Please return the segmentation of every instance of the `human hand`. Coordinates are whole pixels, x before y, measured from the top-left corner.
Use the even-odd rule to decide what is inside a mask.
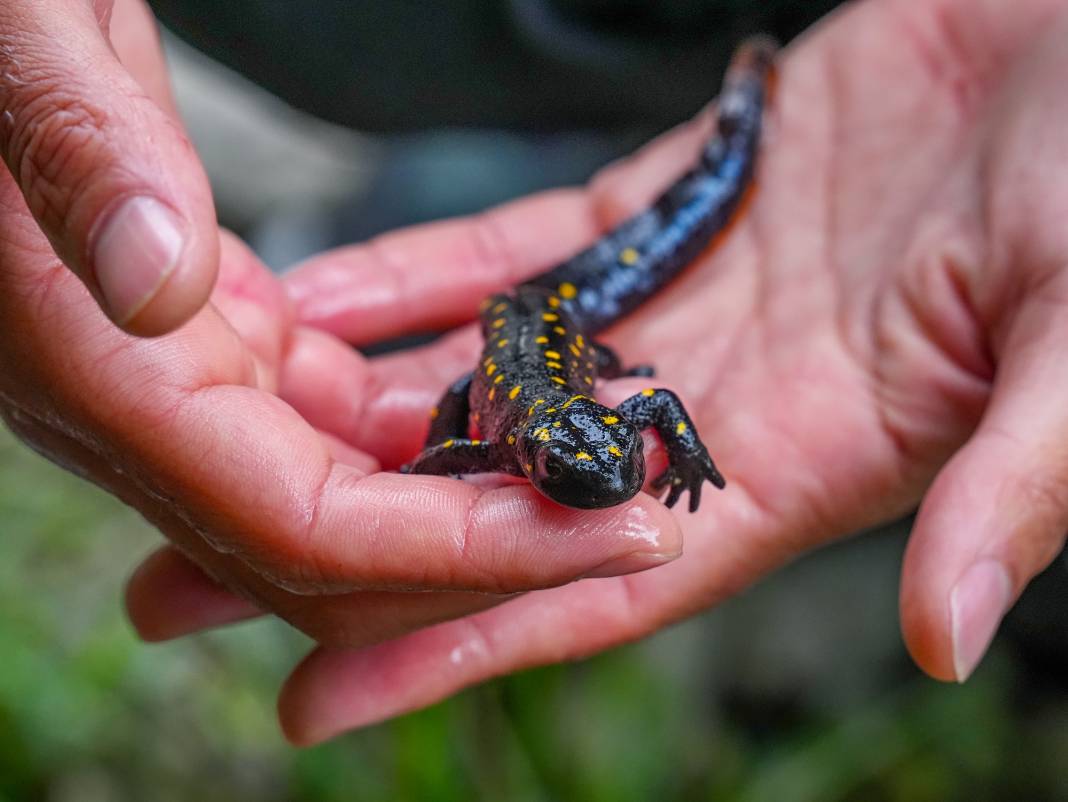
[[[2,215],[19,214],[26,205],[56,254],[79,277],[108,316],[126,331],[142,335],[157,335],[175,329],[203,306],[215,280],[218,252],[214,210],[207,180],[174,112],[159,40],[150,12],[141,0],[47,0],[31,3],[4,3],[0,9],[0,152],[15,183],[4,189]],[[22,197],[7,190],[16,186]]]
[[[351,423],[388,436],[405,423],[403,396],[412,396],[407,376],[420,372],[417,359],[370,363],[323,335],[292,328],[293,313],[280,285],[234,236],[222,236],[220,281],[209,306],[175,333],[148,341],[121,333],[105,319],[73,276],[59,264],[26,211],[17,216],[9,207],[4,217],[8,238],[0,247],[0,414],[16,434],[50,459],[99,484],[139,511],[203,569],[236,594],[232,597],[211,584],[213,605],[202,606],[183,591],[182,581],[153,584],[151,566],[184,564],[170,548],[156,555],[132,586],[130,601],[140,633],[151,640],[182,634],[178,610],[229,620],[261,610],[275,612],[320,641],[347,642],[383,639],[419,626],[494,605],[511,594],[575,579],[644,569],[671,559],[681,550],[674,518],[649,497],[611,511],[585,512],[544,507],[531,487],[478,488],[437,477],[413,478],[379,472],[376,459],[313,427],[275,394],[281,375],[295,374],[313,415],[353,402],[361,412]],[[323,372],[309,377],[305,361]]]
[[[53,25],[51,36],[69,38],[62,53],[84,69],[90,63],[134,101],[122,108],[86,115],[105,123],[91,130],[63,128],[68,106],[42,106],[23,127],[32,143],[13,163],[30,162],[20,184],[5,174],[0,185],[0,413],[15,433],[47,457],[108,489],[157,525],[183,553],[233,592],[207,585],[212,604],[189,609],[202,613],[199,624],[270,610],[317,638],[344,642],[387,638],[442,619],[484,609],[517,592],[566,582],[582,575],[607,575],[646,568],[672,559],[680,550],[678,522],[649,497],[615,510],[593,514],[543,507],[529,486],[482,489],[433,477],[417,479],[378,473],[378,460],[313,427],[275,394],[287,375],[308,395],[307,411],[318,417],[340,404],[356,404],[360,414],[350,422],[389,437],[404,423],[410,376],[420,373],[417,357],[370,363],[328,337],[294,327],[292,308],[281,286],[237,239],[218,232],[214,220],[193,224],[211,206],[188,206],[201,174],[193,156],[168,162],[167,148],[186,148],[169,107],[163,73],[141,73],[143,92],[126,84],[93,17],[71,17],[69,30],[48,14],[58,2],[21,11],[26,23]],[[138,123],[136,149],[158,143],[163,149],[143,179],[173,191],[174,208],[187,208],[191,233],[176,269],[183,274],[196,246],[206,256],[189,270],[210,284],[217,252],[220,276],[209,305],[197,312],[196,296],[176,273],[140,312],[123,322],[141,334],[186,323],[167,336],[144,340],[122,332],[104,316],[75,273],[103,298],[90,267],[74,258],[72,273],[59,260],[51,245],[76,256],[74,242],[94,224],[42,233],[56,208],[64,211],[55,219],[80,220],[100,191],[128,178],[138,163],[138,154],[113,154],[114,143],[136,138],[121,126]],[[138,579],[131,586],[131,601],[141,633],[152,639],[178,635],[172,609],[190,602],[180,580],[151,590],[164,598],[148,608],[138,608]],[[4,54],[18,74],[3,76],[18,121],[25,77],[44,40],[14,37]],[[72,190],[49,194],[33,216],[41,176],[75,178]],[[166,549],[151,560],[141,579],[159,565],[193,565]],[[86,91],[74,99],[82,106],[111,96]],[[155,49],[140,56],[162,71]],[[45,81],[38,88],[56,87],[49,98],[71,86]],[[67,75],[71,85],[99,74]],[[131,17],[142,34],[150,18]],[[18,16],[11,7],[0,12],[0,21]],[[323,370],[308,377],[304,362]],[[82,165],[82,147],[96,155]],[[439,591],[401,594],[397,588]]]
[[[963,680],[974,669],[1003,614],[1026,584],[1061,548],[1068,519],[1068,467],[1062,443],[1068,418],[1062,369],[1068,254],[1063,222],[1068,205],[1062,142],[1068,111],[1060,86],[1068,64],[1062,45],[1068,26],[1063,4],[1042,0],[1021,3],[891,0],[848,7],[818,27],[785,54],[755,195],[724,245],[605,337],[631,363],[650,362],[683,397],[729,482],[727,492],[709,498],[697,516],[679,515],[687,541],[686,556],[656,571],[531,593],[492,610],[356,650],[320,649],[299,667],[282,694],[281,719],[291,737],[304,744],[432,702],[469,684],[526,666],[576,658],[643,635],[730,595],[808,548],[905,513],[922,501],[904,565],[901,598],[904,638],[920,666],[937,678]],[[710,129],[703,117],[600,175],[586,191],[549,193],[468,222],[483,244],[475,269],[455,272],[432,227],[394,239],[319,257],[289,281],[304,321],[349,340],[394,333],[389,317],[399,295],[406,299],[405,324],[437,325],[471,317],[474,299],[551,266],[648,202],[664,184],[688,166]],[[425,409],[447,381],[471,367],[478,338],[468,329],[416,354],[427,367],[420,407]],[[375,454],[383,446],[368,429],[353,429],[343,400],[330,414],[305,413],[317,425]],[[410,432],[399,448],[414,454],[423,425],[411,411],[393,430]],[[606,402],[619,401],[637,386],[624,380],[600,388]],[[312,401],[295,383],[288,397],[303,411]],[[189,612],[182,629],[202,625]]]

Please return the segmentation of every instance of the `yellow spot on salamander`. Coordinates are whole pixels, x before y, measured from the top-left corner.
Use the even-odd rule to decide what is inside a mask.
[[[676,427],[676,433],[680,435],[686,432],[687,426],[685,422],[680,421]]]
[[[507,303],[501,302],[496,305],[493,309],[493,314],[499,314],[503,312],[507,307]]]
[[[505,377],[503,373],[499,373],[494,379],[493,383],[498,384],[504,381]]]
[[[556,376],[552,376],[554,377],[550,377],[551,381],[562,385],[566,383],[564,379],[560,377]]]
[[[555,322],[559,320],[559,316],[554,313],[542,313],[542,319],[547,322]]]
[[[607,450],[610,454],[616,457],[622,457],[622,452],[616,445],[612,445],[607,448]]]
[[[548,361],[545,366],[550,369],[560,370],[563,367],[561,363],[553,361]]]
[[[528,408],[528,417],[532,416],[536,407],[532,406]]]
[[[576,455],[576,459],[586,461],[591,461],[592,457],[588,453],[584,452],[578,452]]]
[[[430,412],[429,416],[431,420],[436,419],[440,413],[438,407],[433,407]]]
[[[561,421],[556,421],[551,425],[555,428],[559,428],[562,425]]]
[[[640,258],[640,254],[634,247],[629,247],[622,250],[619,255],[619,260],[625,265],[631,266],[637,263]]]
[[[613,425],[619,423],[619,417],[612,415],[602,417],[603,422],[607,425]]]
[[[535,407],[536,406],[546,403],[544,399],[543,399],[538,398],[534,403]]]
[[[570,398],[561,408],[566,409],[572,405],[575,401],[586,398],[584,395],[578,394]]]
[[[447,440],[442,444],[444,448],[451,448],[454,444],[454,440],[450,439],[448,440]]]
[[[492,355],[485,358],[482,363],[484,366],[488,366],[490,364],[494,361],[494,357]]]
[[[592,386],[593,382],[591,378],[587,376],[583,377],[586,384]]]
[[[578,357],[582,355],[580,350],[574,344],[570,344],[569,349],[574,356]]]
[[[509,398],[513,400],[518,396],[521,390],[521,385],[515,385],[509,393]]]
[[[549,338],[545,336],[539,336],[535,339],[535,343],[540,344],[546,344],[549,342]]]
[[[544,352],[547,359],[560,360],[561,356],[558,352],[551,350],[547,350]]]
[[[554,326],[553,331],[557,334],[562,335],[566,335],[566,329],[562,326]]]
[[[492,376],[496,372],[497,368],[496,364],[490,363],[486,368],[486,372],[487,376]]]
[[[550,415],[556,412],[558,410],[554,407],[550,407],[545,410],[546,415],[547,414],[551,414]]]
[[[514,445],[516,441],[516,437],[515,436],[510,434],[507,438],[507,443],[510,445]]]
[[[528,463],[524,466],[525,470],[528,474],[532,472],[532,468],[533,468],[532,464]]]
[[[575,340],[576,345],[580,348],[585,346],[584,338],[582,334],[577,334]]]
[[[497,346],[499,348],[503,348],[508,345],[509,340],[507,339],[502,339],[498,341]]]
[[[548,300],[548,304],[550,308],[555,309],[559,308],[560,304],[560,300],[555,296],[550,296]]]
[[[491,387],[487,396],[490,401],[494,400],[495,396],[495,387]]]
[[[534,436],[540,441],[544,442],[551,439],[550,433],[546,427],[542,427],[534,432]]]
[[[647,397],[651,397],[655,394],[655,390],[651,388],[648,388],[641,391],[641,395]]]
[[[470,444],[474,446],[477,446],[481,444],[481,440],[477,439],[472,439],[474,440],[471,440]]]
[[[577,294],[577,289],[573,283],[565,282],[558,287],[559,294],[565,299],[573,299]]]
[[[499,318],[492,322],[492,327],[495,329],[499,329],[503,327],[506,322],[504,318]]]

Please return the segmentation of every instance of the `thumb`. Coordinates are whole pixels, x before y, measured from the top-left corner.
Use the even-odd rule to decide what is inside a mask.
[[[1063,272],[1020,306],[1007,333],[989,406],[975,434],[942,470],[921,505],[906,554],[901,589],[902,627],[911,653],[921,667],[937,678],[964,681],[975,669],[1006,612],[1030,580],[1053,560],[1064,544],[1068,523],[1068,379],[1063,368],[1063,353],[1068,340],[1068,322],[1063,299],[1068,297],[1068,273]]]
[[[108,317],[133,334],[156,335],[176,328],[204,305],[214,283],[218,245],[211,193],[198,160],[176,121],[153,102],[118,62],[102,27],[111,2],[80,0],[41,0],[32,4],[0,3],[0,152],[35,221],[65,264],[82,279]]]

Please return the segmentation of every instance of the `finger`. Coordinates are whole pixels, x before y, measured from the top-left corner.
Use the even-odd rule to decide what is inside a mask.
[[[303,592],[412,588],[509,592],[562,583],[597,570],[621,573],[671,560],[681,547],[677,525],[668,512],[647,498],[607,511],[578,511],[552,505],[527,486],[484,490],[453,479],[363,473],[355,468],[332,461],[314,431],[292,410],[273,397],[247,388],[221,386],[205,388],[182,400],[172,419],[160,428],[159,437],[181,438],[181,448],[169,449],[171,464],[158,466],[182,482],[175,494],[202,520],[212,523],[206,533],[218,550],[236,554],[275,584]]]
[[[279,715],[284,735],[296,745],[309,746],[353,728],[372,724],[428,705],[464,687],[507,672],[547,662],[574,659],[636,636],[645,629],[647,614],[632,607],[622,578],[573,585],[523,597],[485,613],[424,629],[401,638],[361,650],[315,649],[295,670],[283,687],[279,701]],[[625,620],[627,611],[639,613],[631,621]]]
[[[256,386],[275,393],[279,383],[279,372],[286,346],[288,334],[292,328],[293,312],[291,303],[277,280],[253,252],[237,237],[224,229],[220,234],[220,267],[218,279],[211,296],[211,302],[238,334],[254,358],[256,373]]]
[[[351,446],[347,443],[327,432],[319,431],[319,435],[322,439],[331,458],[336,462],[351,466],[365,474],[375,473],[381,470],[381,466],[375,458]]]
[[[994,636],[999,623],[1028,581],[1051,562],[1063,545],[1068,523],[1068,390],[1062,355],[1068,332],[1063,309],[1066,283],[1061,277],[1020,309],[1005,341],[990,405],[975,434],[941,471],[922,504],[907,551],[901,590],[902,626],[911,653],[923,670],[940,679],[964,681],[974,670]]]
[[[320,597],[295,594],[271,584],[234,557],[214,551],[170,509],[157,510],[152,520],[184,550],[168,547],[150,555],[131,577],[126,592],[127,612],[135,628],[144,640],[161,641],[221,626],[271,611],[322,644],[350,648],[366,646],[439,622],[485,610],[507,599],[507,595],[447,592],[363,592]],[[101,461],[90,456],[79,460],[88,476],[126,501],[134,504],[142,492],[124,476],[115,474]],[[54,452],[60,438],[47,435],[34,441]]]
[[[644,635],[731,595],[782,563],[797,551],[796,543],[782,537],[782,524],[742,490],[748,484],[741,476],[716,498],[718,503],[684,519],[688,537],[685,557],[645,573],[606,579],[588,580],[523,596],[486,612],[416,632],[398,639],[360,650],[319,649],[312,653],[290,676],[279,699],[280,721],[289,740],[304,746],[435,702],[474,683],[533,666],[580,658]],[[622,395],[626,388],[622,384],[610,391]]]
[[[312,598],[287,594],[279,589],[264,588],[255,578],[246,578],[271,609],[320,642],[352,648],[370,645],[438,622],[484,610],[502,602],[507,597],[488,594],[371,592]],[[172,547],[165,547],[149,556],[135,571],[128,582],[125,601],[128,615],[139,636],[149,642],[163,641],[245,620],[263,614],[261,607],[229,591],[206,574],[199,566]],[[232,577],[241,571],[233,566],[220,566],[219,555],[206,555],[198,548],[199,556]]]
[[[386,468],[396,468],[417,453],[425,439],[429,423],[429,411],[446,387],[474,363],[480,339],[473,329],[443,338],[429,347],[416,349],[403,354],[369,361],[334,337],[306,327],[299,327],[291,340],[281,376],[280,395],[312,425],[377,458]]]
[[[128,581],[125,597],[127,613],[139,636],[149,642],[165,641],[197,631],[245,620],[262,614],[261,610],[251,602],[235,595],[214,581],[198,567],[172,547],[164,547],[153,553],[137,568]]]
[[[273,612],[322,643],[352,648],[376,643],[434,623],[484,610],[504,600],[507,596],[478,593],[403,593],[373,592],[321,597],[293,594],[270,584],[234,557],[214,550],[170,506],[161,507],[148,500],[152,521],[187,553],[168,547],[150,555],[131,577],[126,592],[127,611],[135,628],[144,640],[161,641],[247,619],[266,609]],[[46,428],[23,414],[8,418],[9,425],[35,447],[58,461],[75,465],[80,473],[132,505],[145,509],[144,489],[71,438]]]
[[[174,100],[166,64],[154,16],[143,0],[115,0],[108,16],[107,11],[108,2],[97,2],[97,8],[106,13],[98,18],[121,64],[138,83],[147,95],[174,120],[178,121],[179,115]]]
[[[479,300],[566,260],[594,241],[602,232],[640,209],[689,166],[713,128],[714,116],[706,111],[691,122],[666,133],[633,156],[605,169],[592,181],[589,190],[556,190],[504,205],[475,217],[420,226],[377,238],[370,243],[326,252],[299,265],[285,280],[302,321],[357,345],[416,330],[442,329],[474,317]]]
[[[0,72],[0,152],[24,200],[18,201],[10,191],[1,196],[7,211],[17,214],[27,207],[61,259],[80,277],[112,320],[135,334],[158,334],[175,328],[204,304],[215,278],[218,247],[211,193],[199,162],[174,119],[156,104],[116,59],[90,3],[79,0],[45,0],[36,4],[0,4],[0,29],[6,33]]]
[[[300,320],[357,345],[412,331],[441,329],[475,317],[479,300],[568,257],[594,238],[598,230],[591,219],[585,194],[577,190],[557,190],[511,203],[474,217],[423,225],[379,237],[368,243],[327,252],[304,262],[284,279],[297,305]]]

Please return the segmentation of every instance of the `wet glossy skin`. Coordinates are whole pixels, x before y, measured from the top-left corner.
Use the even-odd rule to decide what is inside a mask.
[[[673,506],[684,491],[690,490],[690,511],[697,510],[704,480],[722,489],[724,483],[679,399],[668,390],[649,388],[611,410],[591,399],[597,378],[652,374],[648,367],[622,372],[617,356],[591,336],[641,304],[682,271],[730,221],[749,186],[759,143],[762,115],[774,51],[772,43],[762,39],[747,42],[736,54],[720,97],[717,133],[703,151],[700,164],[676,182],[648,209],[619,226],[587,250],[506,295],[493,296],[482,303],[481,322],[485,345],[479,367],[452,386],[435,410],[426,449],[406,470],[415,473],[452,474],[500,472],[527,477],[546,497],[575,508],[611,507],[635,496],[645,479],[640,430],[654,427],[665,444],[670,467],[652,483],[656,489],[670,488],[665,504]]]
[[[576,327],[557,296],[537,287],[521,287],[514,297],[494,296],[484,326],[491,347],[474,377],[470,393],[472,417],[486,440],[513,445],[517,467],[546,495],[563,504],[582,508],[612,506],[633,497],[640,489],[645,475],[640,432],[617,412],[588,398],[598,374],[598,350]]]

